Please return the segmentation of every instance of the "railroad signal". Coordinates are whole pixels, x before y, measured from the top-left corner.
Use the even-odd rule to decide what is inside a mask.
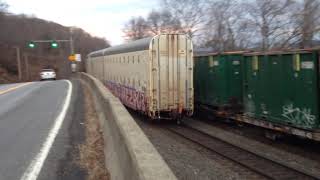
[[[56,41],[52,41],[51,44],[51,48],[58,48],[59,46],[57,42]]]
[[[27,42],[26,46],[29,48],[34,49],[32,48],[37,48],[38,44],[42,43],[46,43],[49,47],[49,48],[54,49],[60,48],[59,45],[60,47],[59,43],[70,42],[70,46],[71,46],[70,48],[73,54],[73,41],[72,39],[68,40],[60,40],[62,39],[58,40],[52,39],[50,40],[31,40]]]
[[[36,47],[36,44],[33,42],[28,42],[27,46],[29,46],[27,47],[32,49]]]

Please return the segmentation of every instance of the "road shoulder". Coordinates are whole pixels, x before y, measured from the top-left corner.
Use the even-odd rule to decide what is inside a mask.
[[[40,180],[53,180],[58,179],[79,180],[86,179],[87,174],[85,169],[81,168],[77,162],[79,155],[79,144],[83,143],[85,139],[84,118],[84,108],[83,89],[79,81],[72,80],[73,88],[72,96],[70,105],[68,111],[61,128],[50,151],[38,178]]]
[[[88,87],[79,80],[73,79],[72,81],[73,87],[72,97],[69,110],[62,126],[51,149],[39,176],[38,180],[53,180],[57,179],[78,180],[93,180],[97,179],[102,180],[110,179],[104,164],[103,138],[102,133],[98,130],[100,129],[97,115],[93,104],[92,95]]]

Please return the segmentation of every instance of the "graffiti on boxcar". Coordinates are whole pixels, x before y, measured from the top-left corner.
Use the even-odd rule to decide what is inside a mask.
[[[267,107],[265,103],[261,103],[260,106],[262,113],[266,115],[269,113],[267,109]]]
[[[256,110],[254,101],[251,99],[251,95],[249,93],[248,98],[247,102],[246,100],[247,104],[246,102],[245,107],[246,111],[245,111],[247,115],[253,117],[255,113]]]
[[[282,116],[284,117],[292,123],[308,126],[314,124],[316,119],[316,116],[311,114],[311,109],[307,108],[304,108],[294,107],[293,104],[288,104],[286,105],[282,106],[283,110]]]
[[[147,105],[147,100],[144,92],[138,91],[135,89],[131,87],[125,86],[118,83],[110,82],[112,81],[107,81],[106,85],[107,87],[113,94],[119,98],[121,102],[127,106],[131,107],[132,109],[137,110],[146,111]]]

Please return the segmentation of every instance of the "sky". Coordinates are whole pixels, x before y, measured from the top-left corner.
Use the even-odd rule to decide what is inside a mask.
[[[132,17],[137,16],[141,16],[146,17],[151,10],[158,6],[158,0],[4,0],[9,6],[9,12],[17,14],[24,14],[33,15],[39,18],[55,22],[67,26],[74,26],[79,27],[90,33],[91,35],[106,38],[113,45],[121,44],[124,40],[123,28],[125,23]]]

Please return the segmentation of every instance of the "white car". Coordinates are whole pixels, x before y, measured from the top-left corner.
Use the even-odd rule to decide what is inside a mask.
[[[43,80],[56,80],[56,74],[54,70],[52,69],[42,69],[42,71],[40,73],[40,79]]]

